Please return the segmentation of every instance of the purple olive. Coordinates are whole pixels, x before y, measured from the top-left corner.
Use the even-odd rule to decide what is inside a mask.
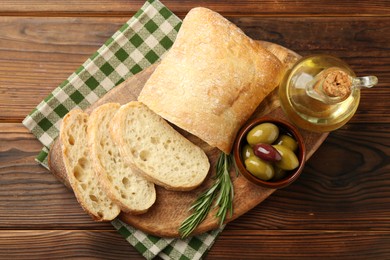
[[[260,158],[266,161],[274,162],[279,161],[283,158],[282,157],[281,155],[272,145],[263,143],[258,143],[260,144],[256,144],[253,148],[254,154]]]

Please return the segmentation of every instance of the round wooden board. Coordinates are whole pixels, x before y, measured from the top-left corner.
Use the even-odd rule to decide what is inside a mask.
[[[179,237],[178,227],[190,213],[188,209],[198,196],[211,185],[213,176],[215,176],[215,165],[221,150],[211,147],[198,138],[180,129],[175,128],[182,134],[191,141],[201,147],[206,153],[209,159],[211,166],[207,178],[201,186],[194,190],[185,192],[169,191],[163,188],[156,186],[157,194],[156,202],[147,213],[140,215],[133,215],[122,213],[119,218],[126,223],[147,233],[161,237]],[[226,223],[235,219],[248,211],[260,203],[274,192],[275,190],[256,186],[248,181],[240,174],[237,178],[233,169],[231,169],[231,177],[233,182],[235,195],[233,204],[234,210],[232,217],[226,219]],[[156,64],[128,79],[108,93],[101,99],[85,111],[89,112],[103,103],[116,102],[123,104],[133,100],[136,100],[145,83],[158,64]],[[283,118],[287,120],[280,106],[276,89],[263,101],[252,116],[252,118],[267,115],[278,118]],[[294,52],[281,46],[267,42],[260,42],[264,47],[276,55],[288,69],[301,57]],[[59,143],[57,140],[51,149],[49,157],[49,165],[54,175],[67,184],[66,174],[64,170]],[[307,160],[312,155],[326,138],[328,134],[320,134],[301,130],[305,143],[307,151]],[[218,228],[219,224],[219,220],[215,217],[215,209],[207,217],[192,234],[197,234]]]

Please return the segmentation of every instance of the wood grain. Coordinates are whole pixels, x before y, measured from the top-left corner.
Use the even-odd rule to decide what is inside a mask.
[[[0,17],[0,26],[4,32],[0,37],[0,122],[19,122],[44,98],[58,85],[64,80],[111,36],[127,19],[121,18],[78,18]],[[267,18],[254,16],[231,18],[231,20],[244,30],[250,37],[276,43],[293,50],[303,55],[318,53],[326,53],[338,56],[345,60],[358,75],[375,74],[379,79],[379,84],[375,88],[363,91],[361,104],[357,114],[359,120],[370,123],[374,117],[383,122],[390,122],[390,116],[382,111],[390,108],[390,104],[385,102],[370,102],[374,97],[384,100],[390,99],[390,72],[385,66],[390,63],[390,58],[387,54],[390,46],[390,17],[381,17],[369,18],[365,17],[349,18],[334,17],[318,18],[307,17],[299,19],[293,18]]]
[[[390,250],[388,246],[390,242],[390,237],[389,233],[370,231],[349,231],[345,232],[335,231],[324,231],[320,230],[310,231],[301,230],[295,231],[259,231],[255,230],[251,231],[245,230],[230,232],[230,230],[225,230],[219,239],[218,239],[207,257],[211,259],[243,259],[243,251],[246,259],[360,259],[364,260],[369,259],[379,259],[390,254]]]
[[[9,228],[26,229],[49,228],[60,226],[65,229],[74,229],[75,227],[91,229],[98,228],[112,230],[112,225],[105,223],[93,223],[76,202],[73,193],[67,189],[52,175],[44,168],[34,161],[34,159],[43,146],[37,141],[33,135],[29,134],[26,128],[21,123],[0,123],[0,181],[1,185],[0,194],[0,229]]]
[[[257,207],[227,226],[231,229],[285,229],[320,230],[328,228],[332,230],[369,230],[390,231],[390,159],[389,124],[352,125],[357,129],[344,128],[330,134],[326,141],[308,162],[299,180],[286,188],[278,191]],[[2,186],[0,193],[0,228],[25,228],[60,227],[67,230],[73,227],[112,229],[110,225],[92,222],[79,207],[72,194],[45,169],[34,162],[34,157],[39,151],[41,147],[38,141],[20,124],[1,123],[0,128],[0,175]],[[355,136],[349,134],[354,130]],[[9,194],[14,195],[10,199]]]
[[[165,4],[182,18],[191,7],[202,5],[220,12],[236,23],[253,38],[271,41],[283,45],[304,55],[314,53],[333,53],[345,59],[358,74],[374,74],[379,76],[379,86],[363,92],[359,111],[346,126],[332,133],[309,161],[300,179],[287,188],[276,192],[260,205],[229,224],[215,242],[205,259],[341,259],[389,259],[390,193],[389,176],[390,102],[390,62],[389,49],[390,6],[387,0],[373,1],[268,0],[260,1],[219,1],[215,0],[195,1],[163,0]],[[70,258],[123,259],[143,259],[109,224],[94,223],[84,214],[69,192],[45,169],[33,161],[41,146],[20,123],[26,114],[85,60],[142,5],[144,1],[110,0],[47,1],[3,0],[0,6],[0,238],[0,259],[56,259],[66,256]]]
[[[243,231],[233,231],[226,229],[215,243],[212,250],[207,254],[207,259],[242,259],[245,251],[245,259],[279,259],[283,258],[294,259],[310,258],[323,259],[338,259],[342,257],[346,259],[383,259],[382,257],[390,254],[389,246],[390,240],[390,234],[378,231],[323,231],[319,230],[311,231]],[[14,259],[62,259],[66,258],[75,259],[85,258],[92,259],[145,259],[118,234],[114,232],[84,231],[74,230],[69,231],[53,230],[31,231],[0,231],[0,244],[4,247],[0,252],[0,259],[9,259],[10,255]],[[24,245],[27,250],[21,250],[20,245]]]
[[[251,218],[256,216],[260,219],[267,215],[276,215],[290,212],[295,214],[289,216],[283,215],[279,218],[283,225],[271,225],[278,229],[290,224],[297,225],[294,221],[305,220],[301,222],[307,228],[317,229],[328,222],[325,218],[334,214],[345,214],[345,221],[363,222],[370,218],[373,222],[371,227],[377,229],[390,229],[390,220],[385,218],[390,214],[389,184],[390,176],[389,152],[390,139],[386,138],[389,128],[387,124],[361,125],[341,129],[331,134],[325,142],[309,161],[299,181],[284,189],[276,192],[273,196],[263,203],[272,207],[270,211],[263,211],[263,205],[255,208],[249,217],[245,215],[241,218]],[[38,209],[49,208],[53,215],[46,217],[46,221],[51,218],[52,224],[62,224],[55,218],[64,214],[64,209],[68,208],[72,210],[69,215],[78,214],[76,218],[82,218],[85,214],[80,210],[71,193],[67,190],[43,168],[37,165],[33,158],[41,147],[38,141],[20,124],[0,124],[0,154],[2,189],[0,195],[1,205],[5,207],[12,203],[13,207],[0,213],[10,221],[12,216],[19,216],[11,221],[19,221],[21,225],[35,212],[39,219],[45,218]],[[347,227],[344,222],[338,220],[333,223],[333,229]],[[319,212],[324,205],[329,205],[326,209],[327,215],[310,215],[310,213]],[[36,201],[38,197],[43,198],[39,204],[26,207],[26,203]],[[361,157],[366,157],[365,167],[361,167]],[[10,200],[7,195],[11,193],[15,195],[15,200]],[[299,213],[294,208],[298,203],[302,207]],[[0,225],[4,227],[5,219],[0,218]],[[74,219],[69,218],[67,224],[74,224]],[[64,205],[55,204],[57,200],[64,201]],[[89,218],[85,218],[83,225],[90,223]],[[265,222],[263,228],[270,228],[269,223]],[[27,190],[22,185],[26,183],[30,184]],[[353,130],[357,136],[348,135]],[[37,193],[26,193],[34,189]],[[34,221],[35,225],[40,222],[33,220],[29,225]],[[312,198],[308,202],[305,197]],[[351,162],[347,166],[345,161]],[[231,224],[235,226],[236,221]],[[327,168],[325,172],[323,166]]]
[[[103,18],[27,18],[0,17],[0,27],[4,33],[0,37],[0,122],[19,122],[43,99],[57,86],[71,74],[115,32],[128,19],[112,19],[108,21]]]
[[[261,204],[243,216],[239,220],[231,223],[228,228],[235,229],[254,229],[258,228],[272,230],[283,230],[287,228],[297,230],[321,230],[329,228],[333,230],[371,230],[390,231],[390,169],[390,139],[386,137],[389,132],[389,124],[378,124],[374,125],[353,125],[357,129],[344,128],[330,134],[327,139],[308,162],[299,180],[288,187],[276,192]],[[356,135],[350,136],[351,130]]]
[[[226,1],[210,0],[194,1],[186,0],[182,1],[166,0],[162,2],[177,14],[181,16],[188,12],[193,7],[201,6],[210,8],[225,15],[249,15],[253,14],[260,15],[290,15],[294,16],[301,15],[347,15],[351,16],[372,15],[381,15],[388,16],[390,9],[387,0],[369,1],[355,1],[352,3],[347,0],[333,0],[324,2],[319,0],[309,1],[311,0],[300,1],[286,0],[276,1],[266,0],[262,1],[246,0],[237,1],[231,0]],[[46,15],[75,15],[79,16],[84,15],[100,15],[104,16],[123,15],[130,16],[135,12],[143,5],[145,1],[139,0],[128,1],[124,0],[93,1],[85,0],[79,1],[75,0],[65,1],[55,0],[45,1],[41,0],[32,2],[27,0],[3,0],[0,9],[0,13],[11,15],[16,15],[21,13],[25,13],[39,15],[45,14]]]
[[[114,231],[107,232],[96,230],[87,231],[81,230],[63,230],[54,229],[50,230],[30,230],[12,231],[0,230],[0,243],[1,247],[0,254],[0,259],[10,259],[10,255],[14,259],[106,259],[144,259],[121,235]]]

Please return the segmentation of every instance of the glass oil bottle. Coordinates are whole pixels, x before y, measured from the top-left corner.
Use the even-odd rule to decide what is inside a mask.
[[[350,67],[341,60],[335,57],[327,55],[312,55],[304,58],[297,62],[284,78],[279,88],[279,97],[283,110],[294,124],[303,129],[316,132],[328,132],[339,128],[349,121],[356,111],[359,105],[361,88],[370,88],[379,82],[375,76],[357,77]]]

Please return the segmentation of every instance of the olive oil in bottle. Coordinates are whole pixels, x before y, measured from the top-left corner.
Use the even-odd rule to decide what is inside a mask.
[[[360,100],[360,88],[364,87],[369,88],[377,84],[377,79],[375,76],[357,77],[348,65],[339,59],[335,57],[327,55],[317,55],[304,58],[297,62],[284,78],[279,89],[279,96],[282,108],[290,120],[300,128],[316,132],[326,132],[334,130],[342,126],[349,121],[356,111]]]

